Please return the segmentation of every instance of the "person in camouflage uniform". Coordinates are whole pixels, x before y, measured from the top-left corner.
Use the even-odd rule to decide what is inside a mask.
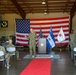
[[[8,43],[7,47],[16,47],[12,44],[12,40],[10,39],[9,39],[9,43]],[[20,60],[19,55],[19,51],[16,51],[17,60]]]
[[[34,51],[34,57],[36,57],[36,39],[35,39],[37,36],[35,32],[34,33],[32,26],[30,29],[30,32],[28,36],[27,37],[29,40],[29,44],[30,52],[30,56],[31,58]],[[26,36],[25,35],[25,37],[26,37]]]
[[[71,53],[71,57],[73,60],[73,50],[75,46],[76,48],[76,34],[73,29],[72,31],[71,29],[70,39],[70,43]]]
[[[4,52],[5,62],[6,60],[5,67],[7,67],[8,70],[9,68],[10,64],[9,66],[10,60],[10,54],[8,53],[6,53],[6,51],[4,47],[2,46],[0,46],[0,51],[3,51]],[[2,58],[4,57],[0,57],[1,58]]]

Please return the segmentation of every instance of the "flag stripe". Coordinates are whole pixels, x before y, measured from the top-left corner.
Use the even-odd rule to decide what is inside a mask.
[[[67,15],[66,17],[62,17],[52,18],[41,18],[29,19],[32,21],[43,21],[48,20],[46,21],[51,20],[58,20],[65,19],[69,19],[69,17]]]
[[[49,22],[43,23],[45,22],[41,23],[31,23],[31,25],[41,25],[45,24],[43,25],[52,24],[61,24],[69,22],[70,21],[64,21],[60,22]]]
[[[62,20],[58,19],[60,20],[51,20],[53,21],[49,20],[44,20],[44,23],[53,22],[59,22],[62,21],[60,22],[65,21],[69,21],[69,19],[60,19]],[[43,23],[43,21],[38,21],[40,20],[36,21],[29,22],[32,23]]]
[[[65,26],[70,24],[68,23],[64,23],[60,24],[50,24],[44,25],[46,24],[43,25],[42,23],[41,27],[48,27],[59,26]],[[40,25],[31,25],[31,27],[36,28],[34,27],[40,28]]]
[[[60,26],[52,26],[53,30],[56,29],[58,29],[59,31]],[[63,29],[67,28],[67,30],[68,28],[69,30],[68,25],[64,26],[63,25]],[[41,30],[49,29],[50,25],[49,27],[42,27],[43,29]],[[35,30],[41,31],[39,30],[40,26],[39,28],[32,28]]]

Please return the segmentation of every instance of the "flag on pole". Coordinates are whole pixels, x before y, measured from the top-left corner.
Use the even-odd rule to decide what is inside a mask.
[[[50,28],[50,32],[47,38],[47,48],[51,48],[55,47],[55,41],[54,36],[52,30],[52,28]]]
[[[58,42],[63,42],[65,40],[65,36],[62,28],[62,26],[58,34],[57,38]]]
[[[40,30],[39,37],[42,38],[43,37],[41,28]]]
[[[27,42],[25,41],[29,39],[25,38],[26,35],[27,37],[30,31],[30,20],[28,19],[16,19],[16,44],[22,46],[28,46],[28,40]]]

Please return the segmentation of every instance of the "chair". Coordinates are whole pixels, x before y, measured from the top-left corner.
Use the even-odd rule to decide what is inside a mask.
[[[2,64],[2,68],[3,70],[5,59],[4,52],[2,51],[0,51],[0,62],[4,62]]]
[[[6,48],[7,52],[11,55],[9,56],[15,56],[16,54],[16,48],[14,47],[8,47]]]
[[[76,47],[74,47],[73,52],[73,59],[75,65],[76,62]]]

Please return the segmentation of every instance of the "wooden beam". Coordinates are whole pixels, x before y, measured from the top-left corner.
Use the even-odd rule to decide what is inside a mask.
[[[76,10],[76,1],[75,1],[73,6],[70,12],[70,15],[74,15],[74,14]]]
[[[75,13],[76,9],[76,0],[75,0],[74,4],[70,12],[70,32],[71,34],[72,26],[72,19]]]
[[[70,14],[70,22],[69,31],[71,34],[72,26],[72,16]]]
[[[23,1],[25,0],[22,0],[23,4],[27,7],[25,8],[28,8],[29,12],[33,13],[32,12],[33,8],[31,7],[30,6],[27,2],[26,4],[25,1],[27,0]]]
[[[16,7],[20,14],[23,19],[27,18],[26,17],[26,13],[25,13],[23,9],[22,11],[22,9],[16,0],[11,0],[12,2]]]

